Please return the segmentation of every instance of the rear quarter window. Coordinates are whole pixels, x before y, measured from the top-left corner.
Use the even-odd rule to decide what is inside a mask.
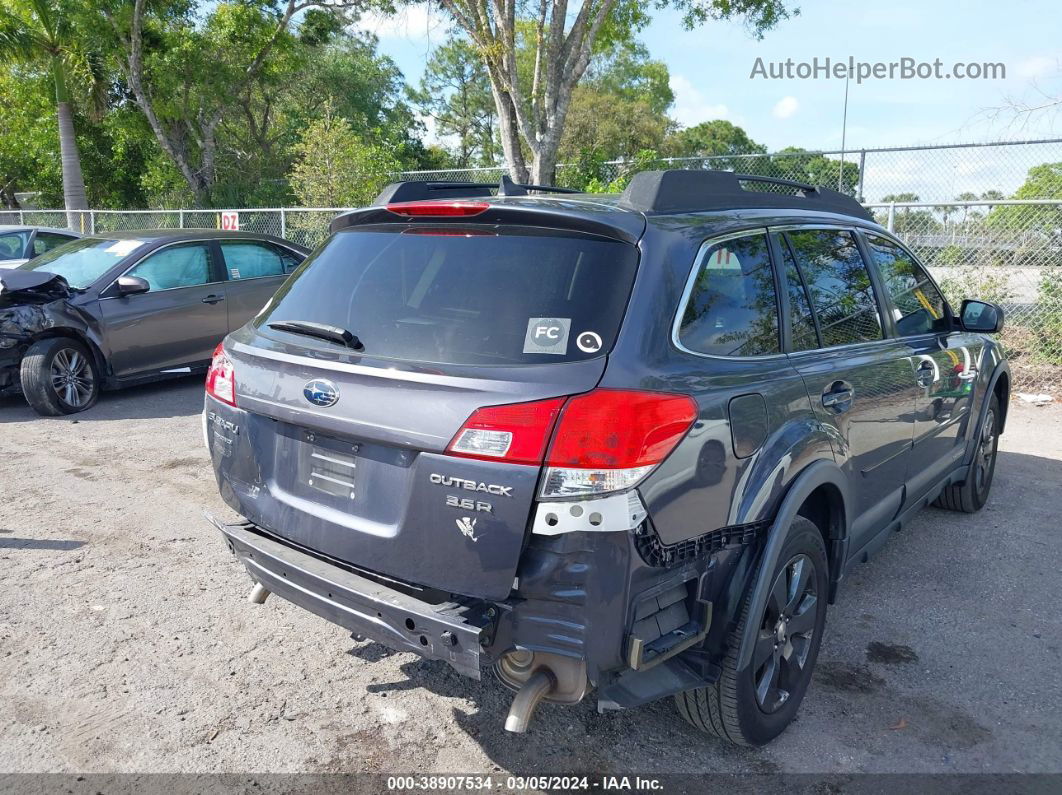
[[[754,356],[780,353],[779,328],[775,285],[766,234],[754,234],[712,245],[698,257],[693,285],[681,316],[678,331],[678,338],[683,347],[694,352],[720,356]]]
[[[329,346],[324,342],[271,329],[268,324],[283,321],[305,321],[344,328],[359,338],[368,356],[432,363],[496,365],[552,363],[581,360],[603,355],[613,344],[625,310],[638,261],[635,247],[609,239],[534,228],[395,228],[342,230],[302,265],[253,324],[263,332],[302,346]]]

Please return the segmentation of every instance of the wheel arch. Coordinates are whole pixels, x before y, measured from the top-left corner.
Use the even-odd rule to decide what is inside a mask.
[[[1010,392],[1011,389],[1009,368],[1002,368],[999,373],[992,388],[992,390],[998,399],[1000,408],[999,429],[1000,434],[1004,430],[1008,413]]]
[[[748,615],[757,615],[764,609],[771,583],[771,577],[788,534],[789,527],[795,517],[803,516],[816,524],[823,535],[830,567],[830,598],[831,602],[843,565],[847,542],[847,531],[850,524],[850,507],[845,476],[833,461],[818,460],[806,467],[793,481],[782,500],[768,531],[766,544],[750,586],[752,590]],[[742,670],[750,664],[754,644],[752,635],[747,633],[742,639],[739,652],[737,669]]]
[[[57,326],[45,329],[33,335],[28,344],[31,345],[36,342],[48,339],[61,338],[68,338],[79,342],[85,345],[92,355],[101,378],[105,381],[109,374],[106,360],[99,345],[87,334],[75,328]]]
[[[996,365],[987,381],[984,395],[978,413],[976,422],[967,430],[966,451],[962,462],[965,467],[971,464],[978,439],[991,403],[990,397],[994,395],[998,398],[1000,409],[999,429],[998,433],[1002,434],[1005,427],[1008,412],[1011,383],[1011,375],[1009,366],[1006,360],[1001,360]]]

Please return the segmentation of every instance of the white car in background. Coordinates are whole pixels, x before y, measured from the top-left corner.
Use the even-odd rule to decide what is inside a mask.
[[[32,226],[0,225],[0,268],[8,269],[15,268],[33,258],[64,244],[81,237],[81,235],[66,229],[62,229]]]

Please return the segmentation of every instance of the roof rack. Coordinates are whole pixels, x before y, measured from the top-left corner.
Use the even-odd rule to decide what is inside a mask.
[[[503,175],[498,183],[453,182],[449,181],[408,181],[391,183],[384,188],[374,201],[374,205],[381,206],[392,203],[438,199],[450,199],[492,196],[519,196],[528,195],[531,191],[554,193],[580,193],[576,189],[516,183],[508,175]]]
[[[663,170],[641,172],[634,175],[621,198],[621,205],[647,213],[671,213],[754,208],[790,208],[837,213],[873,221],[872,215],[855,199],[839,192],[792,180],[715,170]],[[750,182],[793,188],[794,193],[748,190],[741,184]]]

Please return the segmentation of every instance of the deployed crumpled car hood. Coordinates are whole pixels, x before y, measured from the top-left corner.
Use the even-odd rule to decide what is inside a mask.
[[[68,284],[64,278],[58,275],[44,271],[29,271],[17,270],[0,270],[0,302],[5,302],[5,299],[24,301],[45,302],[68,296],[70,292]]]

